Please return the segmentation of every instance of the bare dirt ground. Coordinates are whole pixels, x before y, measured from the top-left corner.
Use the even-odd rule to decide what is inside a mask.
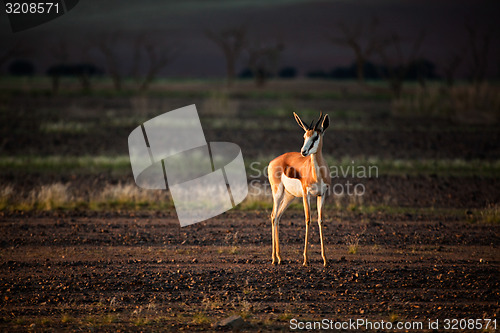
[[[302,267],[304,226],[302,211],[293,210],[286,213],[280,228],[284,265],[272,266],[270,260],[271,236],[267,212],[230,212],[205,222],[180,229],[175,214],[153,213],[108,214],[100,213],[51,213],[27,216],[19,215],[3,216],[0,220],[0,256],[1,329],[7,331],[94,331],[186,331],[215,329],[214,324],[232,314],[242,315],[250,330],[289,330],[289,320],[320,320],[324,318],[339,321],[360,318],[389,321],[423,321],[450,318],[497,319],[499,314],[500,226],[468,223],[452,217],[345,213],[328,211],[325,233],[329,266],[323,269],[320,255],[317,226],[313,224],[309,250],[310,266]],[[356,253],[348,253],[348,247],[357,243]]]
[[[326,202],[325,235],[329,266],[324,269],[320,255],[318,229],[313,222],[310,238],[310,266],[302,267],[304,220],[302,210],[287,210],[280,228],[284,265],[271,266],[270,210],[231,211],[211,220],[181,229],[172,208],[159,212],[107,212],[87,210],[41,212],[0,211],[0,331],[22,332],[65,331],[177,331],[216,330],[214,324],[231,315],[241,315],[250,331],[289,330],[291,319],[344,321],[360,318],[387,322],[456,319],[496,319],[498,328],[500,293],[500,225],[483,223],[481,214],[491,207],[498,216],[499,176],[483,165],[495,165],[500,157],[500,133],[498,123],[471,123],[453,116],[394,115],[388,97],[346,91],[344,86],[309,87],[311,94],[302,94],[302,83],[297,83],[292,95],[289,86],[271,86],[278,93],[234,94],[228,99],[213,97],[204,82],[202,95],[192,86],[183,95],[166,87],[159,96],[108,95],[98,91],[91,95],[10,92],[0,93],[0,155],[3,159],[54,156],[127,156],[127,136],[138,124],[168,110],[195,103],[198,108],[207,141],[229,141],[240,145],[246,162],[301,149],[303,135],[291,116],[294,110],[309,122],[322,110],[329,113],[332,124],[325,135],[324,155],[331,158],[376,159],[394,161],[456,161],[479,167],[462,173],[418,169],[395,173],[380,168],[380,177],[359,179],[341,178],[337,182],[355,181],[367,185],[364,197],[351,212],[348,200]],[[77,197],[100,191],[108,184],[133,183],[132,170],[67,170],[61,168],[37,170],[27,165],[21,168],[7,167],[0,170],[0,186],[27,195],[44,184],[70,183],[69,192]],[[222,103],[234,106],[220,114],[209,110]]]

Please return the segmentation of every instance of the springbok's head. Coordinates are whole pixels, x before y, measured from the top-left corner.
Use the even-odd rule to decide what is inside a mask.
[[[325,130],[329,127],[329,119],[328,114],[323,115],[322,111],[318,120],[313,127],[314,119],[309,126],[304,125],[304,124],[298,115],[294,111],[294,116],[297,122],[301,128],[305,131],[304,138],[304,143],[301,149],[301,155],[305,157],[314,154],[318,151],[318,148],[322,142],[322,138]]]

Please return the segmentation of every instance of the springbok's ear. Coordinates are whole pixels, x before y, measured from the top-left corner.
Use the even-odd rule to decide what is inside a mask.
[[[294,112],[293,114],[294,114],[295,119],[300,127],[305,131],[307,131],[307,128],[303,123],[299,116]]]
[[[327,113],[324,117],[322,124],[322,131],[324,131],[328,128],[330,123],[328,114]]]

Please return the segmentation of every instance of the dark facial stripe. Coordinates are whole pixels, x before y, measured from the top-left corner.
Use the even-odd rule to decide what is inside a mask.
[[[312,147],[313,147],[315,143],[318,139],[319,138],[319,134],[316,133],[316,137],[312,140],[310,145],[307,150],[308,153],[309,151]]]
[[[318,139],[319,138],[319,134],[316,134],[316,136],[313,140],[311,144],[311,147],[313,147],[315,143]]]

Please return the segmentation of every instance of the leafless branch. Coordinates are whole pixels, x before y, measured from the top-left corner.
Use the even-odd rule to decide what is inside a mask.
[[[284,44],[281,42],[276,42],[268,44],[255,43],[247,48],[248,58],[248,65],[254,76],[257,86],[263,86],[267,78],[276,72],[278,62],[282,52],[284,49]]]
[[[420,55],[420,50],[425,37],[425,31],[421,31],[408,48],[409,51],[405,51],[403,47],[404,40],[397,34],[393,34],[386,48],[380,49],[378,53],[384,65],[384,69],[381,74],[388,80],[391,89],[396,97],[399,97],[402,91],[403,83],[410,67]]]
[[[227,82],[229,87],[231,85],[235,76],[236,64],[246,44],[246,31],[245,27],[241,26],[239,27],[235,27],[216,32],[207,29],[204,34],[219,47],[223,52],[226,60]]]
[[[387,38],[383,38],[377,35],[377,29],[379,24],[378,19],[374,17],[366,26],[362,21],[350,26],[343,23],[336,24],[339,34],[327,37],[332,43],[338,45],[349,48],[354,52],[356,61],[358,82],[364,82],[364,67],[367,62],[375,53],[380,52],[389,44],[389,40]]]
[[[465,26],[468,36],[467,41],[471,56],[471,62],[469,65],[469,75],[471,80],[477,88],[485,79],[488,65],[488,60],[491,43],[493,36],[493,31],[490,27],[481,31],[475,23],[467,22]]]

